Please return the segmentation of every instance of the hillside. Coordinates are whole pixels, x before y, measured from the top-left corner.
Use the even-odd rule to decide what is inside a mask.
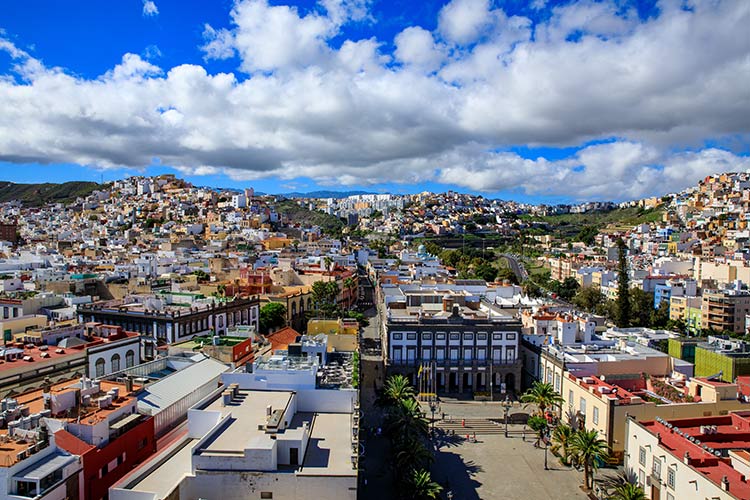
[[[639,224],[657,222],[661,220],[664,213],[664,208],[646,209],[635,207],[619,208],[604,212],[590,212],[579,214],[564,214],[548,216],[541,216],[525,215],[520,218],[526,222],[535,223],[536,229],[545,234],[555,234],[560,237],[581,241],[591,240],[598,230],[603,232],[629,229]],[[540,223],[547,228],[543,229],[537,227]]]
[[[17,184],[9,182],[0,181],[0,203],[16,200],[20,201],[27,206],[40,206],[47,203],[72,203],[77,197],[86,196],[95,190],[101,188],[100,184],[93,182],[76,181],[59,184],[50,183],[30,184]]]
[[[299,206],[296,202],[290,200],[286,200],[276,204],[276,210],[287,217],[294,223],[299,223],[303,225],[318,225],[326,234],[339,234],[345,224],[338,217],[317,211],[312,211],[304,207]]]

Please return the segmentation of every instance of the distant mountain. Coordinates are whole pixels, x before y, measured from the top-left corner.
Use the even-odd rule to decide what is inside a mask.
[[[378,194],[376,193],[364,191],[333,191],[321,190],[319,191],[315,191],[304,193],[296,192],[288,193],[284,193],[281,195],[290,198],[333,198],[340,199],[355,195],[374,194]]]
[[[84,197],[90,194],[97,189],[101,189],[102,185],[94,182],[75,181],[58,184],[51,183],[19,184],[4,181],[0,181],[0,202],[5,202],[17,200],[28,206],[40,206],[49,203],[61,203],[65,204],[73,202],[79,197]]]

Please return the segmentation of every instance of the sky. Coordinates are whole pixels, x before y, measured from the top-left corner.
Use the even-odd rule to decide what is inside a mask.
[[[103,3],[97,0],[5,0],[0,15],[0,179],[17,182],[108,181],[128,176],[173,173],[197,185],[254,189],[271,193],[324,189],[403,193],[454,190],[535,203],[636,199],[679,191],[716,172],[750,170],[750,2],[740,0],[584,1],[522,0],[302,0],[121,0]]]

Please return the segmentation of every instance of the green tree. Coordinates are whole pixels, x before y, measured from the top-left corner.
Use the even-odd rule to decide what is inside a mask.
[[[558,291],[558,295],[564,300],[568,301],[572,299],[580,288],[580,285],[576,279],[572,277],[567,277],[560,285]]]
[[[311,295],[314,303],[317,314],[327,318],[337,317],[340,313],[337,301],[339,291],[338,284],[334,281],[318,281],[313,283]]]
[[[397,443],[395,458],[395,464],[398,470],[404,470],[410,468],[421,467],[425,467],[434,461],[434,457],[421,440],[412,437],[404,440]]]
[[[627,248],[622,238],[618,238],[616,245],[618,250],[618,292],[615,322],[618,327],[628,327],[630,323],[631,313],[630,290],[628,269],[627,256]]]
[[[572,438],[575,433],[571,426],[563,424],[555,426],[551,436],[552,445],[550,449],[553,453],[559,457],[562,464],[565,465],[570,465],[570,454],[569,449]]]
[[[429,427],[429,423],[424,414],[418,401],[413,398],[408,399],[401,399],[394,405],[390,407],[387,420],[389,432],[398,439],[421,439],[427,436]]]
[[[651,312],[651,319],[650,323],[652,328],[667,328],[670,322],[669,313],[670,308],[669,301],[663,300],[656,309]]]
[[[546,435],[548,431],[548,423],[545,417],[538,415],[534,415],[529,418],[527,422],[528,427],[535,431],[537,439],[534,446],[539,446],[541,441],[543,440]]]
[[[609,459],[609,450],[608,446],[604,440],[600,438],[596,430],[581,430],[576,432],[571,441],[570,446],[570,451],[571,455],[577,463],[582,465],[584,470],[584,488],[589,489],[593,488],[594,473],[598,468],[600,463]]]
[[[594,312],[604,304],[605,298],[600,289],[594,286],[587,286],[579,289],[575,296],[573,297],[572,302],[578,307],[589,312]]]
[[[521,396],[520,400],[527,404],[533,404],[537,405],[540,415],[544,415],[547,408],[556,407],[563,403],[563,399],[561,395],[554,390],[552,384],[538,381]]]
[[[640,327],[646,327],[651,326],[650,324],[652,315],[654,298],[652,293],[646,292],[638,288],[634,288],[629,291],[630,315],[630,321],[629,326]]]
[[[439,498],[443,488],[437,482],[433,481],[429,472],[423,469],[413,470],[411,474],[406,477],[403,486],[402,497],[411,500],[429,500]]]
[[[647,500],[645,493],[641,487],[637,485],[628,483],[617,486],[614,490],[607,498],[609,500]]]
[[[260,309],[259,319],[261,332],[266,333],[276,330],[286,325],[286,307],[282,304],[274,302],[271,302],[263,305]]]
[[[402,375],[391,375],[386,380],[382,396],[382,401],[384,405],[397,405],[401,400],[414,399],[415,395],[416,395],[414,387],[410,384],[408,378]]]

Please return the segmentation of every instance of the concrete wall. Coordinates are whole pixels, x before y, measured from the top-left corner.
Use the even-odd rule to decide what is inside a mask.
[[[356,476],[337,477],[333,476],[302,476],[292,472],[284,473],[237,472],[230,473],[201,471],[194,477],[186,477],[180,487],[180,500],[202,498],[228,500],[241,500],[260,499],[262,491],[272,493],[274,499],[317,500],[323,499],[356,500],[357,481]]]
[[[302,390],[297,392],[297,411],[304,412],[337,413],[352,413],[357,397],[357,389],[317,389],[315,390]]]

